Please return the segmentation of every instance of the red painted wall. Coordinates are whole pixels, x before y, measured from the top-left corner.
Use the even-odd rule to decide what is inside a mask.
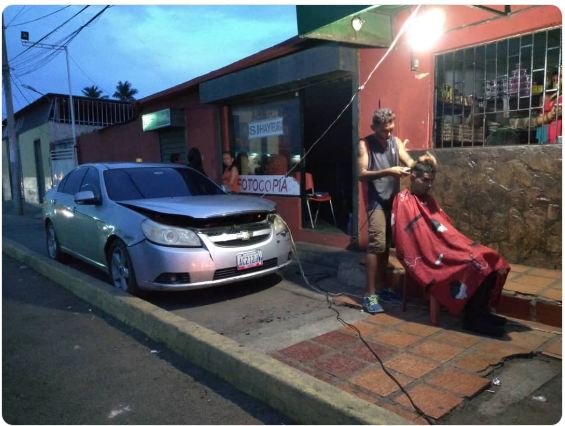
[[[192,147],[196,147],[201,151],[203,158],[203,165],[206,172],[210,178],[221,184],[221,173],[220,136],[218,133],[219,124],[218,107],[213,105],[200,104],[198,91],[195,87],[179,94],[171,96],[164,96],[156,100],[151,101],[142,105],[142,112],[146,113],[168,108],[183,110],[185,115],[185,139],[187,143],[187,151]]]
[[[445,12],[446,18],[444,27],[445,31],[440,41],[430,52],[416,55],[420,62],[419,71],[410,71],[410,49],[404,36],[399,39],[398,43],[374,74],[359,97],[359,117],[358,130],[361,137],[370,134],[371,117],[374,110],[383,107],[390,107],[397,115],[395,132],[398,137],[409,140],[407,147],[408,151],[432,148],[431,139],[433,127],[434,55],[444,52],[563,24],[560,9],[554,6],[512,6],[512,15],[506,17],[468,6],[435,6],[427,5],[420,8],[419,15],[431,8],[440,8]],[[361,49],[359,56],[359,80],[362,84],[385,53],[386,49]],[[365,247],[367,242],[367,229],[363,226],[366,220],[366,205],[363,199],[365,191],[363,185],[359,183],[358,188],[360,202],[359,217],[359,241],[361,247]],[[394,25],[396,35],[412,11],[407,10],[397,16]],[[502,10],[503,6],[492,6]]]
[[[301,218],[302,214],[301,201],[299,197],[266,196],[266,198],[276,203],[278,212],[290,228],[295,242],[306,242],[331,246],[345,249],[349,247],[350,243],[350,236],[343,234],[335,234],[323,233],[307,228],[302,228]]]
[[[152,132],[146,133],[142,131],[141,119],[128,123],[105,128],[95,132],[81,135],[77,138],[78,154],[79,163],[113,161],[136,161],[137,158],[141,158],[145,162],[160,162],[159,145],[157,134]]]
[[[141,105],[142,114],[169,108],[183,110],[185,115],[185,139],[187,143],[187,150],[192,147],[196,147],[202,152],[204,169],[208,175],[217,182],[221,184],[221,164],[220,137],[218,133],[218,107],[211,105],[200,105],[197,91],[195,89],[190,92],[172,97],[167,97]],[[161,162],[160,156],[159,139],[158,131],[142,132],[141,117],[134,122],[110,127],[93,133],[82,135],[77,139],[80,163],[103,161],[134,161],[139,157],[145,162]]]

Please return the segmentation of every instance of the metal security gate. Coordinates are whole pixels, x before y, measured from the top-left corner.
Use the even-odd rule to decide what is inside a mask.
[[[74,148],[72,140],[67,141],[61,141],[57,143],[51,144],[50,151],[50,155],[52,179],[52,186],[55,187],[61,181],[65,174],[74,169],[76,165]]]
[[[184,128],[174,129],[159,130],[160,153],[162,162],[170,162],[170,154],[177,153],[181,155],[181,161],[185,162],[187,161],[186,154],[187,153]]]

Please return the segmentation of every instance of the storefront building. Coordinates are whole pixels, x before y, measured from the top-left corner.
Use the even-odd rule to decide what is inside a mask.
[[[320,20],[320,31],[311,26],[299,36],[219,70],[138,101],[140,120],[125,126],[117,126],[80,138],[81,161],[110,160],[167,161],[172,152],[186,153],[193,145],[202,151],[207,175],[221,183],[221,153],[226,150],[233,152],[240,172],[240,192],[262,195],[274,200],[298,241],[362,249],[366,246],[364,187],[357,180],[357,146],[359,138],[369,134],[372,111],[386,106],[396,111],[396,135],[411,142],[406,146],[413,156],[424,150],[433,150],[442,165],[442,174],[438,175],[436,194],[446,209],[473,236],[502,251],[513,262],[527,261],[515,245],[527,245],[529,258],[548,267],[561,264],[561,146],[552,142],[560,142],[548,123],[535,122],[554,95],[560,96],[562,52],[561,13],[555,6],[496,6],[486,8],[462,6],[439,6],[445,16],[443,37],[426,53],[415,53],[402,35],[390,53],[386,51],[415,7],[387,6],[335,11],[333,6],[311,6],[310,16],[330,16],[330,24],[338,25],[334,31]],[[313,212],[320,207],[317,225],[313,230],[303,195],[311,175],[315,191],[331,195],[334,216],[328,202],[310,202]],[[497,219],[505,230],[494,230],[483,222]],[[479,194],[490,192],[499,198],[493,201]],[[477,206],[467,196],[476,194],[481,203]],[[348,28],[356,17],[361,26],[357,29]],[[543,242],[535,237],[543,229]],[[433,6],[422,6],[419,15]],[[511,162],[506,170],[501,161]]]

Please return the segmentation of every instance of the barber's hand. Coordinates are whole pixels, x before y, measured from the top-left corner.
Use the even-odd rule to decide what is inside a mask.
[[[410,175],[410,168],[406,167],[399,166],[395,166],[395,167],[390,168],[391,173],[389,173],[393,176],[398,177],[402,177]]]

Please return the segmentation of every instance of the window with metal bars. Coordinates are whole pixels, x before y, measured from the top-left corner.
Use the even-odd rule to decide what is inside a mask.
[[[561,43],[562,31],[559,27],[513,37],[437,55],[435,59],[435,85],[434,144],[436,148],[556,143],[561,143],[561,107],[562,47]]]

